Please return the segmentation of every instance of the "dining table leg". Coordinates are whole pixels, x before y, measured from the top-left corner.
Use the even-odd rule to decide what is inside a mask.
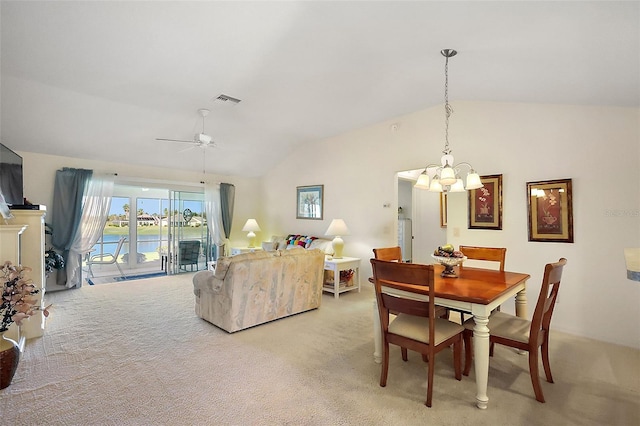
[[[486,409],[488,405],[487,389],[488,385],[489,359],[490,340],[489,337],[488,318],[487,314],[479,315],[474,314],[474,318],[475,324],[473,332],[473,340],[474,362],[476,377],[476,393],[477,407],[481,409]]]
[[[516,316],[522,318],[527,318],[527,305],[526,288],[524,288],[517,293],[515,300],[515,306]]]

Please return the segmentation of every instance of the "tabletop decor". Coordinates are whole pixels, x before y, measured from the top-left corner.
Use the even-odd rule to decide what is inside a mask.
[[[38,299],[35,295],[39,292],[30,278],[26,278],[25,274],[31,271],[30,267],[16,266],[6,260],[0,271],[3,283],[2,296],[0,307],[0,333],[2,337],[0,341],[0,389],[6,388],[11,382],[15,373],[24,344],[24,337],[20,338],[18,342],[5,336],[5,333],[13,323],[20,326],[23,320],[35,314],[37,310],[42,310],[45,317],[49,314],[48,310],[49,306],[45,308],[38,307]]]
[[[468,229],[483,229],[502,230],[502,174],[481,176],[479,177],[484,186],[478,189],[469,190],[468,197],[469,201],[468,224]]]
[[[456,278],[457,275],[452,267],[459,265],[467,259],[462,252],[455,250],[451,244],[446,244],[437,248],[432,255],[432,258],[445,267],[445,268],[441,274],[442,277]]]
[[[528,241],[573,243],[572,188],[572,179],[555,180],[532,182],[527,182],[528,216]]]
[[[296,219],[308,219],[323,220],[323,185],[314,185],[312,186],[301,186],[297,187],[297,202]]]

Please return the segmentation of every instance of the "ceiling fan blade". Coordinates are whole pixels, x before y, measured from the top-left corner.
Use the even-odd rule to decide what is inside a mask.
[[[181,142],[186,143],[192,143],[192,144],[196,141],[192,140],[180,140],[170,139],[160,138],[156,138],[156,140],[161,141]]]
[[[192,146],[179,150],[178,153],[180,153],[191,150],[197,147],[197,145],[192,145]]]

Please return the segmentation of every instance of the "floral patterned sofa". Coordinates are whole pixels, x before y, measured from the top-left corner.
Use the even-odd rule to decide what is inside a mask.
[[[321,303],[324,267],[324,251],[317,249],[306,249],[297,248],[289,250],[277,250],[272,252],[260,251],[222,258],[218,260],[214,271],[200,271],[193,276],[194,293],[196,297],[195,309],[196,315],[230,333],[319,307]]]

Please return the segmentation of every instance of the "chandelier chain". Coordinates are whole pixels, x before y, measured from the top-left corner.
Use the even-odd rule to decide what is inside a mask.
[[[453,111],[452,107],[449,105],[448,96],[448,61],[450,57],[446,56],[445,67],[445,147],[443,151],[444,154],[448,155],[452,152],[449,147],[449,142],[448,138],[449,134],[449,118]]]

